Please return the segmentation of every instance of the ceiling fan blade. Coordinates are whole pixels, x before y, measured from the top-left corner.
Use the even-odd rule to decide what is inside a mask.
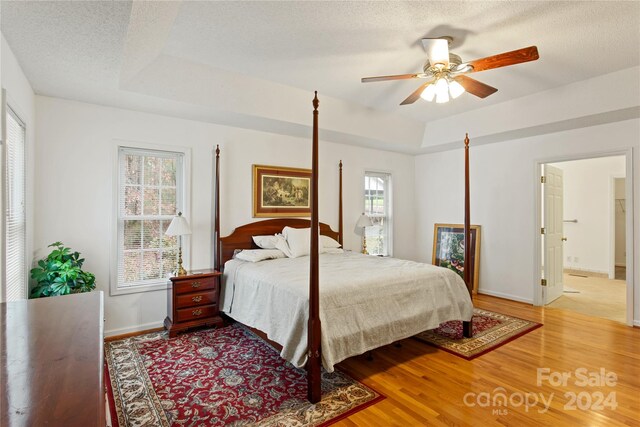
[[[485,98],[499,90],[488,85],[466,76],[461,75],[454,78],[466,91],[476,96],[481,98]]]
[[[423,84],[403,101],[399,104],[402,105],[406,105],[414,103],[415,101],[419,99],[421,94],[432,81]]]
[[[449,63],[449,39],[445,38],[423,38],[422,41],[423,47],[425,50],[431,66],[439,63],[444,64],[445,67],[448,67]]]
[[[476,72],[513,65],[526,62],[537,60],[539,57],[538,51],[536,45],[528,47],[484,58],[468,62],[467,64],[472,66],[474,69],[468,72]]]
[[[366,77],[361,79],[361,83],[372,82],[385,81],[394,80],[398,80],[418,78],[423,78],[426,76],[423,74],[404,74],[400,75],[379,76],[375,77]]]

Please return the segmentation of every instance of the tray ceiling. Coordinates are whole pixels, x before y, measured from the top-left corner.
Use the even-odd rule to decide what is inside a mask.
[[[172,99],[188,106],[194,116],[200,106],[204,117],[207,109],[225,110],[233,93],[243,99],[264,96],[255,86],[278,88],[269,102],[282,105],[288,102],[287,87],[298,92],[318,90],[322,95],[341,100],[364,114],[372,110],[413,122],[424,123],[503,102],[640,64],[640,2],[315,2],[145,2],[103,1],[80,2],[2,1],[1,30],[38,94],[153,111],[159,99]],[[416,80],[361,84],[360,77],[418,72],[426,58],[419,39],[449,34],[455,38],[451,50],[466,61],[531,45],[538,45],[540,61],[484,72],[474,77],[500,90],[485,101],[467,94],[445,105],[419,101],[409,106],[397,105],[420,84]],[[199,99],[193,88],[216,84],[225,87],[225,99]],[[199,68],[191,77],[188,70]],[[181,75],[168,70],[181,69]]]

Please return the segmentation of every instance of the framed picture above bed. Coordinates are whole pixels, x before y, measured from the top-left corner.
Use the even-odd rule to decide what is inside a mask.
[[[311,170],[276,166],[253,165],[253,217],[309,217],[311,212],[310,205]]]
[[[463,278],[464,267],[464,226],[461,224],[435,224],[434,229],[434,234],[432,264],[451,269]],[[477,293],[479,274],[479,263],[480,241],[481,229],[479,225],[471,225],[471,257],[470,262],[472,287],[473,293]]]

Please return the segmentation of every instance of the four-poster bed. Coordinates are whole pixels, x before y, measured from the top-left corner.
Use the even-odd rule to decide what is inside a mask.
[[[429,325],[425,330],[447,320],[464,320],[464,336],[471,336],[471,320],[472,314],[470,276],[465,268],[465,283],[453,271],[408,261],[346,253],[341,255],[320,255],[319,235],[329,236],[343,245],[342,198],[342,161],[339,165],[339,231],[335,232],[326,224],[319,222],[318,207],[318,102],[317,91],[313,101],[312,178],[310,196],[311,220],[293,218],[264,220],[237,227],[230,236],[220,237],[220,149],[216,149],[214,240],[216,269],[224,270],[227,285],[221,306],[228,315],[255,330],[282,350],[281,355],[297,366],[306,366],[309,400],[315,403],[321,400],[321,364],[330,371],[341,360],[416,334],[419,326]],[[310,228],[309,257],[265,261],[259,265],[233,259],[235,251],[257,248],[251,236],[272,235],[282,232],[284,227]],[[468,168],[468,138],[465,138],[465,240],[470,235]],[[320,293],[320,263],[323,267],[323,294]],[[308,279],[308,292],[299,287]],[[469,247],[465,244],[465,259],[469,258]],[[282,316],[276,323],[271,316]],[[322,297],[324,312],[319,310]],[[307,265],[308,275],[301,270]],[[321,316],[326,324],[321,328]],[[300,325],[306,320],[306,328]]]

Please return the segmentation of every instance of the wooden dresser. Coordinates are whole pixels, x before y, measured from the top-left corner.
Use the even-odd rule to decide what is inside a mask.
[[[220,272],[213,270],[190,271],[188,275],[169,278],[171,282],[171,287],[168,299],[168,313],[164,323],[165,327],[169,332],[169,337],[175,337],[177,333],[194,327],[222,325],[223,321],[219,314]]]
[[[15,426],[105,426],[105,404],[103,348],[103,295],[101,291],[87,293],[11,302],[0,304],[0,426],[6,427]]]

